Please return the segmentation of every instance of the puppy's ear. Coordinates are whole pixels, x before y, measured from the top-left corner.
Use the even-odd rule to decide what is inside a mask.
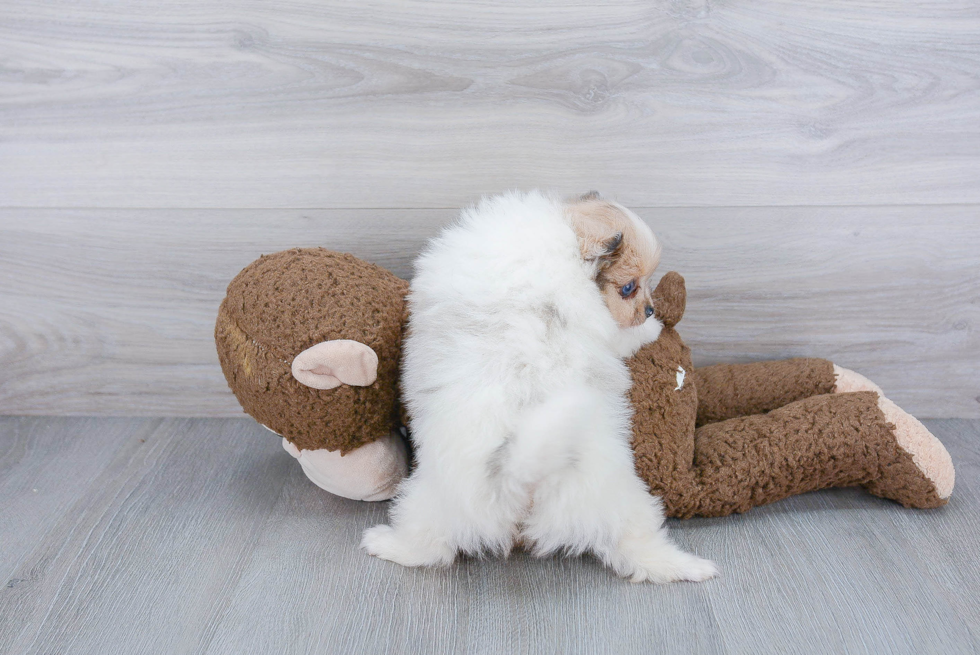
[[[574,204],[570,208],[571,224],[577,236],[583,260],[594,265],[594,278],[599,279],[604,271],[615,262],[622,250],[624,237],[622,229],[614,214],[615,210],[600,202],[587,201]]]
[[[584,237],[580,237],[580,241],[583,258],[587,261],[603,262],[607,265],[613,261],[619,252],[623,241],[623,236],[622,232],[616,232],[610,235],[606,232],[600,232],[593,234],[589,234]]]

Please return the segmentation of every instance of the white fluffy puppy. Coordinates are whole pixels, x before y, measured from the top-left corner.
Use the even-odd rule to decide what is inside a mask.
[[[593,552],[620,575],[636,581],[704,580],[717,574],[714,564],[679,550],[665,535],[661,505],[636,475],[630,443],[632,413],[627,399],[630,377],[623,358],[659,334],[661,325],[651,318],[650,280],[660,252],[651,230],[627,209],[590,194],[570,203],[534,192],[512,193],[483,200],[431,242],[417,262],[409,296],[411,315],[404,347],[403,392],[411,414],[417,466],[401,486],[391,510],[391,523],[366,530],[361,545],[371,554],[407,566],[447,565],[461,552],[507,554],[518,540],[537,554]]]

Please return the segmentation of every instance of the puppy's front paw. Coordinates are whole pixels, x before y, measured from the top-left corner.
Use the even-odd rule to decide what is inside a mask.
[[[437,566],[450,564],[454,558],[454,553],[448,548],[444,546],[440,548],[434,543],[424,544],[410,541],[402,537],[395,529],[388,525],[378,525],[365,530],[362,538],[361,545],[369,554],[407,567],[424,566]]]

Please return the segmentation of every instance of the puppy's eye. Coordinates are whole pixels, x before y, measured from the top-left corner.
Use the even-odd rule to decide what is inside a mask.
[[[645,315],[648,319],[650,317],[654,314],[654,310],[651,305],[647,305],[645,309]]]
[[[635,293],[637,289],[637,285],[636,280],[632,280],[627,284],[620,288],[620,294],[624,299],[631,297]]]

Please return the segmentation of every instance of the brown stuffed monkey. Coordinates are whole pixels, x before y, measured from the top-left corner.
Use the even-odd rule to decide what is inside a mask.
[[[673,272],[664,275],[654,294],[655,315],[664,327],[656,342],[646,345],[629,361],[633,382],[631,398],[635,413],[633,444],[637,471],[656,495],[662,496],[669,517],[722,516],[812,490],[855,485],[909,507],[928,508],[945,504],[952,491],[955,473],[947,450],[922,424],[884,397],[880,389],[866,378],[823,359],[801,359],[693,368],[690,351],[674,328],[685,310],[686,292],[683,277]]]
[[[682,277],[668,272],[657,288],[654,311],[664,327],[657,341],[644,347],[631,360],[636,469],[673,517],[721,516],[822,487],[862,485],[872,493],[915,507],[933,507],[945,503],[953,487],[953,469],[947,450],[917,421],[886,399],[872,382],[825,360],[811,359],[693,368],[690,353],[674,328],[684,313],[686,294]],[[219,358],[226,380],[247,413],[283,438],[284,448],[298,459],[309,479],[328,491],[349,498],[372,501],[390,498],[407,470],[407,451],[399,432],[405,420],[398,402],[398,371],[408,283],[385,270],[349,255],[316,248],[280,252],[255,260],[232,281],[218,314],[215,335]]]
[[[398,371],[408,283],[384,269],[349,255],[316,248],[287,250],[259,258],[240,272],[230,284],[217,316],[215,337],[219,360],[228,383],[245,411],[268,429],[283,437],[283,447],[299,461],[309,480],[333,494],[358,500],[384,500],[393,496],[396,485],[407,473],[407,451],[400,432],[402,422],[398,400]]]

